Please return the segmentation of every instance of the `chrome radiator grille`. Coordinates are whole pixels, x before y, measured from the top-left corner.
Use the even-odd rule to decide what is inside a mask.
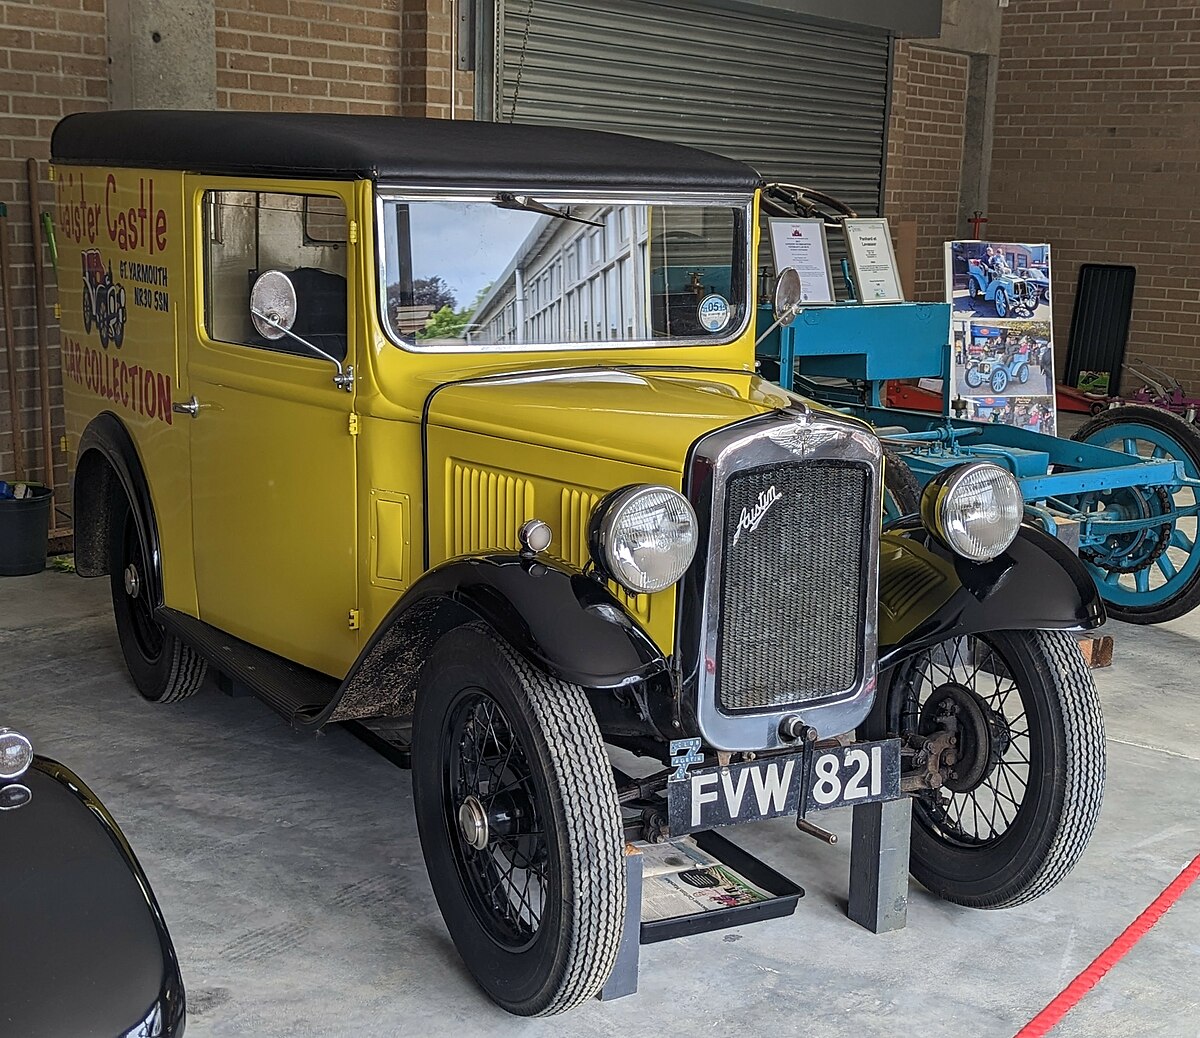
[[[863,675],[863,635],[872,552],[865,550],[873,473],[871,466],[858,462],[824,459],[765,465],[732,473],[727,481],[724,516],[725,551],[721,569],[722,604],[718,643],[717,694],[721,709],[728,712],[769,709],[834,696],[854,689]]]

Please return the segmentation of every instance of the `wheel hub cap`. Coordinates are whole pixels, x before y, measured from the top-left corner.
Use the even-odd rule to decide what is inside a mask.
[[[950,727],[954,732],[957,741],[954,761],[945,780],[946,789],[956,793],[967,793],[977,788],[1002,756],[1009,742],[1007,725],[1001,716],[989,708],[979,695],[958,682],[948,682],[936,688],[921,709],[920,728],[922,734],[931,735],[940,728]]]
[[[130,597],[136,599],[140,593],[140,577],[137,569],[135,565],[131,563],[125,567],[123,578],[126,594]]]
[[[459,809],[458,818],[461,833],[465,842],[475,850],[482,850],[487,846],[489,836],[487,815],[480,801],[472,795],[467,797]]]

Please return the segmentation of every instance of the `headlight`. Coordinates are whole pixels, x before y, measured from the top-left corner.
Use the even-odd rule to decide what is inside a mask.
[[[953,551],[973,561],[989,561],[1005,551],[1015,538],[1023,515],[1023,499],[1018,483],[1008,471],[990,463],[976,462],[957,466],[941,473],[927,484],[922,494],[920,515],[926,528]]]
[[[12,729],[0,727],[0,781],[9,781],[20,777],[27,770],[33,759],[33,751],[30,741],[24,736]]]
[[[679,492],[663,486],[642,485],[623,488],[610,494],[599,503],[591,519],[589,540],[593,558],[606,574],[634,594],[651,593],[665,589],[680,579],[692,561],[697,542],[697,519],[690,504]]]

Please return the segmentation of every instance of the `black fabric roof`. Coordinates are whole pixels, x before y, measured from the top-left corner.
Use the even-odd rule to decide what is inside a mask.
[[[690,147],[614,133],[554,126],[329,114],[132,110],[73,114],[58,123],[51,138],[53,163],[184,170],[192,172],[338,178],[369,178],[415,185],[537,186],[747,191],[759,184],[759,175],[749,165]]]

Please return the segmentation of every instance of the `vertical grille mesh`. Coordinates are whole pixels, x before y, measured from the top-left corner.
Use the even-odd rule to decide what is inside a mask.
[[[841,461],[813,461],[767,466],[734,473],[726,484],[725,530],[722,581],[722,613],[718,647],[718,702],[727,711],[773,708],[838,694],[854,687],[862,674],[862,631],[865,617],[864,518],[870,514],[871,471],[866,465]]]

